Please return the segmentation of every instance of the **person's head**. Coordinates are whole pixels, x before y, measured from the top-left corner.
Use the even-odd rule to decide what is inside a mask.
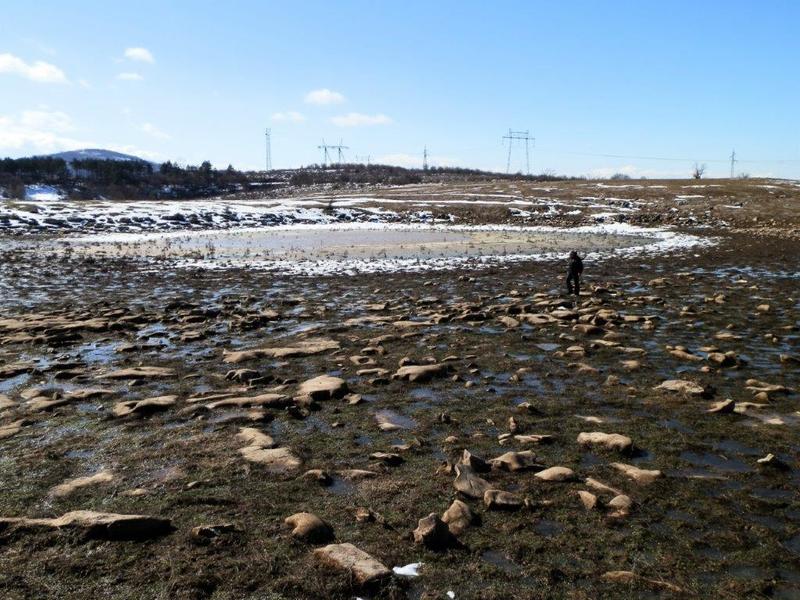
[[[578,258],[578,254],[576,250],[575,252],[574,250],[570,252],[570,257],[571,259]]]

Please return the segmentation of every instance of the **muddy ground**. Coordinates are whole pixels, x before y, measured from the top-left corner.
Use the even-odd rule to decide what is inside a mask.
[[[708,220],[688,232],[718,237],[716,247],[586,265],[583,293],[576,303],[562,293],[563,264],[540,263],[476,270],[325,277],[287,277],[250,270],[201,271],[120,260],[46,256],[10,250],[2,254],[3,299],[0,328],[0,587],[7,598],[448,598],[529,598],[800,597],[800,450],[798,274],[800,247],[791,218],[765,228],[770,215],[748,207],[750,223],[721,227]],[[389,569],[420,561],[418,578],[338,567],[314,550],[349,542]],[[284,519],[305,511],[325,522],[294,533]],[[438,521],[457,499],[464,503],[473,518]],[[621,434],[595,443],[578,443],[579,433]],[[43,521],[84,510],[107,514]],[[150,516],[125,526],[119,515]],[[328,374],[312,388],[302,383]]]

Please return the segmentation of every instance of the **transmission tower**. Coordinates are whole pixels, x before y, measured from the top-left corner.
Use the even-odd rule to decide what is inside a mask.
[[[730,178],[733,179],[734,177],[735,164],[736,160],[735,156],[736,156],[735,150],[733,150],[730,157],[731,164],[730,173]]]
[[[535,142],[535,138],[530,136],[528,130],[522,131],[514,131],[509,129],[508,134],[503,137],[504,140],[508,139],[508,146],[507,173],[510,173],[511,160],[513,144],[514,140],[520,140],[525,142],[526,174],[530,175],[530,142]]]
[[[423,158],[423,163],[422,167],[424,171],[427,171],[429,167],[428,164],[428,157],[427,146],[424,147]]]
[[[343,150],[347,150],[350,148],[343,145],[341,139],[339,145],[329,145],[325,143],[324,138],[321,145],[317,148],[323,150],[323,163],[326,167],[331,161],[331,155],[329,151],[333,150],[337,150],[337,164],[343,164],[344,158]]]
[[[266,147],[265,162],[266,170],[268,171],[272,170],[271,153],[271,129],[267,128],[265,133],[266,143]]]

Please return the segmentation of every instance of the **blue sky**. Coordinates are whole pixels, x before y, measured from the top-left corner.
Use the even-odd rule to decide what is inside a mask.
[[[728,155],[736,148],[739,173],[800,178],[800,81],[798,77],[800,5],[797,1],[629,1],[502,2],[442,1],[367,2],[142,1],[130,2],[5,0],[0,21],[0,156],[18,156],[91,146],[130,152],[155,160],[171,159],[194,164],[207,158],[217,165],[259,169],[264,161],[264,127],[272,128],[273,166],[284,167],[321,162],[319,143],[344,141],[347,158],[371,156],[371,160],[412,166],[421,164],[423,146],[428,145],[431,163],[505,170],[507,150],[501,138],[508,129],[529,130],[536,139],[532,170],[580,175],[687,176],[694,161],[707,162],[709,176],[729,174]],[[524,169],[523,146],[514,147],[512,170]]]

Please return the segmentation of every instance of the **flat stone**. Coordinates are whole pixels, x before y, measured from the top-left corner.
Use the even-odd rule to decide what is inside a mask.
[[[537,479],[545,481],[560,482],[569,481],[575,478],[574,472],[568,468],[560,466],[554,466],[539,472],[534,475]]]
[[[632,441],[629,437],[619,434],[610,434],[602,432],[581,432],[577,438],[577,443],[583,446],[592,445],[598,445],[613,450],[624,453],[629,452],[633,447]]]
[[[349,572],[358,584],[363,586],[391,576],[391,572],[388,568],[373,557],[350,543],[328,545],[314,551],[315,558],[324,565],[343,571]]]
[[[340,343],[329,339],[322,338],[297,341],[290,346],[278,347],[270,347],[238,351],[223,351],[223,361],[227,363],[238,363],[259,358],[283,358],[309,356],[332,350],[338,350],[340,347]]]
[[[54,497],[65,497],[82,488],[109,483],[115,480],[114,474],[108,470],[103,470],[93,475],[81,477],[66,481],[54,487],[51,492]]]
[[[30,423],[27,419],[21,419],[16,421],[0,426],[0,439],[8,438],[20,432],[23,427]]]
[[[299,394],[308,396],[315,401],[323,401],[344,396],[348,391],[346,382],[342,378],[326,375],[322,375],[308,380],[299,385]]]
[[[324,543],[333,539],[333,530],[329,525],[317,516],[312,513],[304,512],[300,512],[287,517],[284,521],[285,524],[293,528],[291,533],[293,537],[311,543]]]
[[[235,437],[249,446],[265,448],[273,448],[275,445],[273,438],[269,435],[255,428],[247,427],[242,427]]]
[[[736,403],[731,399],[726,399],[712,404],[710,408],[705,412],[715,414],[724,414],[733,413],[736,407]]]
[[[598,492],[606,493],[614,495],[621,495],[622,492],[599,481],[588,476],[585,480],[586,485],[591,488]]]
[[[484,492],[483,501],[488,509],[501,510],[515,510],[521,508],[524,503],[524,499],[520,495],[496,489],[489,489]]]
[[[160,536],[172,530],[171,521],[165,518],[131,514],[104,513],[86,510],[79,510],[66,513],[59,518],[42,518],[38,519],[18,518],[0,518],[0,531],[10,527],[24,530],[41,528],[48,529],[78,529],[84,531],[88,536],[114,540],[146,539]]]
[[[435,377],[442,376],[448,372],[449,368],[448,364],[432,364],[428,365],[408,365],[399,368],[392,377],[394,379],[406,380],[410,382],[425,382],[430,380]]]
[[[291,399],[284,394],[272,393],[266,393],[254,396],[237,396],[225,398],[206,404],[206,408],[210,409],[214,409],[222,407],[255,407],[278,408],[284,408],[292,403]]]
[[[592,510],[596,506],[597,500],[597,496],[587,491],[581,490],[576,492],[580,499],[583,505],[586,510]]]
[[[264,448],[256,446],[248,446],[239,449],[240,454],[248,461],[263,465],[270,471],[279,473],[299,470],[302,461],[294,455],[290,449],[285,447],[273,448]]]
[[[174,375],[174,370],[170,368],[149,366],[143,366],[118,370],[99,376],[102,379],[140,379],[169,377]]]
[[[177,396],[173,395],[169,395],[134,401],[126,401],[115,404],[112,410],[115,417],[123,417],[131,415],[140,416],[145,416],[157,412],[162,411],[176,404]]]
[[[704,387],[694,382],[686,380],[666,380],[654,388],[654,389],[686,394],[693,396],[699,396],[703,395],[707,392]]]
[[[663,475],[660,470],[645,470],[634,466],[621,463],[611,463],[611,466],[618,470],[640,485],[646,486],[652,483]]]
[[[490,460],[489,462],[493,468],[497,469],[510,471],[514,472],[538,467],[536,461],[537,455],[528,449],[527,451],[513,452],[514,451],[507,452],[496,458]]]

